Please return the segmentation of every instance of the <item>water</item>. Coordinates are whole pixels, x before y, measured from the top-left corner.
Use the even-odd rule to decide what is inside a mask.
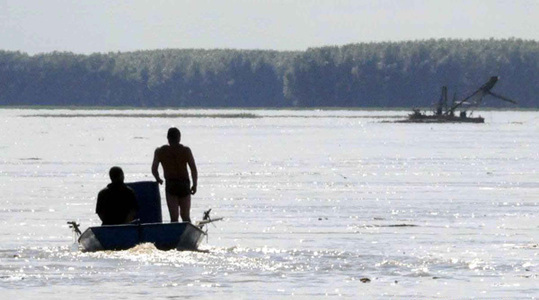
[[[482,112],[487,124],[398,124],[382,122],[405,116],[406,112],[377,111],[163,110],[34,110],[2,109],[0,121],[0,294],[10,299],[88,299],[105,298],[134,299],[216,298],[249,299],[315,298],[422,299],[446,298],[505,299],[538,298],[539,250],[539,112]],[[74,219],[86,227],[100,224],[94,212],[97,192],[108,183],[107,170],[115,164],[124,168],[127,181],[151,180],[150,166],[154,149],[166,142],[165,135],[169,126],[178,126],[183,132],[182,142],[193,149],[200,174],[199,191],[193,199],[192,216],[199,220],[206,209],[226,220],[210,227],[209,240],[201,246],[210,253],[158,251],[151,244],[120,252],[81,253],[72,249],[73,238],[66,222]],[[169,216],[163,202],[165,221]]]

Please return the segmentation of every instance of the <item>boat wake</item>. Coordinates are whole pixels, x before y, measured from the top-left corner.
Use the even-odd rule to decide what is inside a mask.
[[[460,280],[478,272],[486,276],[500,277],[510,273],[537,279],[537,264],[532,261],[524,265],[513,265],[493,260],[483,260],[473,255],[442,253],[437,254],[420,252],[410,253],[389,253],[373,255],[363,251],[345,251],[334,249],[284,249],[276,247],[220,247],[205,245],[207,252],[160,250],[150,243],[145,243],[124,251],[101,251],[93,252],[71,251],[69,246],[40,248],[28,248],[0,251],[0,258],[5,264],[0,270],[0,288],[7,286],[25,288],[29,286],[42,287],[69,282],[83,285],[130,281],[167,286],[183,286],[193,284],[193,278],[197,278],[206,284],[216,284],[233,285],[239,282],[244,283],[255,275],[274,280],[285,278],[288,284],[305,286],[312,284],[312,274],[326,274],[337,281],[360,282],[368,281],[389,283],[422,280]],[[537,245],[511,245],[510,247],[529,247],[535,250]]]

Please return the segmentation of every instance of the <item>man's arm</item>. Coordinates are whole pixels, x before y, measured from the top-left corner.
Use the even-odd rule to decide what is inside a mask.
[[[129,189],[130,208],[125,221],[124,223],[129,223],[133,221],[136,217],[139,209],[137,201],[136,196],[133,190]]]
[[[96,208],[96,215],[97,213],[99,217],[102,222],[104,222],[106,217],[103,205],[104,201],[105,201],[104,196],[102,191],[98,193]]]
[[[126,224],[127,224],[133,221],[133,219],[134,221],[137,214],[137,211],[135,209],[131,209],[128,213],[125,221],[123,222]]]
[[[125,224],[130,223],[134,220],[137,215],[138,210],[138,206],[137,199],[133,190],[129,189],[129,203],[128,201],[129,210],[126,217],[124,222]]]
[[[191,194],[195,195],[194,194],[196,193],[197,189],[198,173],[195,161],[192,153],[190,149],[188,147],[188,166],[189,166],[193,184],[192,183]]]
[[[152,165],[151,170],[154,177],[156,181],[160,184],[164,183],[163,182],[163,181],[160,177],[158,169],[160,161],[159,162],[158,155],[158,150],[160,149],[156,149],[154,153],[154,156]]]

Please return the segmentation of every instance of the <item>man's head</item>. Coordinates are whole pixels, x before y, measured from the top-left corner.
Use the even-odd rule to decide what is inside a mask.
[[[181,134],[179,129],[175,127],[172,127],[171,129],[170,127],[167,133],[167,138],[169,142],[169,144],[172,144],[179,143],[181,139]]]
[[[124,181],[124,175],[123,171],[120,167],[116,166],[113,166],[109,171],[109,175],[112,182],[113,183],[123,183]]]

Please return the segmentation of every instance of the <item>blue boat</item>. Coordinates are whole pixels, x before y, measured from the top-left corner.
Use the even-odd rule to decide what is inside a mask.
[[[188,222],[170,223],[162,223],[161,202],[158,183],[148,181],[141,182],[127,183],[135,192],[139,208],[138,219],[137,223],[133,223],[120,225],[108,225],[91,227],[85,230],[80,236],[78,241],[81,246],[83,251],[122,250],[126,250],[143,243],[153,243],[157,249],[164,250],[196,250],[207,233],[202,229],[205,224],[216,220],[209,220],[209,211],[205,214],[208,218],[195,225]],[[68,222],[74,231],[78,232],[78,225],[74,222]]]
[[[141,224],[111,225],[91,227],[85,230],[79,238],[79,242],[84,251],[121,250],[126,250],[143,243],[153,243],[157,249],[164,250],[197,250],[206,233],[198,227],[186,222],[179,223],[157,223]]]

